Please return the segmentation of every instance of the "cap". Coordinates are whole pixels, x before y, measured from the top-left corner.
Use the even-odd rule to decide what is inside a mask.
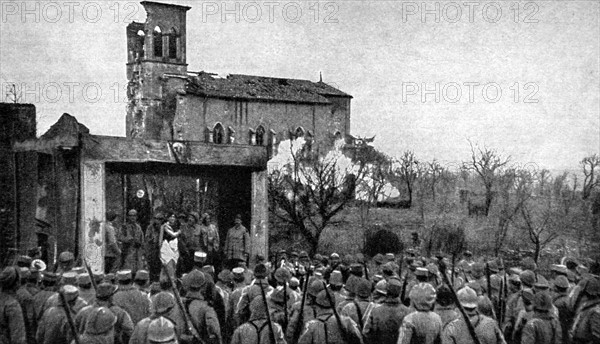
[[[557,277],[554,281],[554,286],[557,288],[564,289],[568,289],[569,287],[569,283],[568,278],[563,275],[559,275],[561,276],[557,276]]]
[[[465,308],[467,308],[472,309],[477,308],[478,302],[478,297],[476,291],[471,288],[467,286],[463,288],[458,291],[457,296],[458,299],[460,304]]]
[[[293,251],[290,253],[291,258],[292,257],[297,257],[299,256],[298,253],[299,252]]]
[[[17,266],[22,267],[27,267],[27,268],[31,265],[32,261],[32,259],[30,256],[24,255],[20,255],[17,260]]]
[[[65,273],[62,275],[62,283],[65,284],[69,284],[74,285],[78,282],[77,281],[78,274],[74,272],[70,271]]]
[[[104,334],[112,330],[117,321],[117,317],[115,315],[112,311],[105,307],[99,307],[92,310],[87,320],[85,327],[85,331],[90,334],[97,335]]]
[[[339,254],[334,252],[335,253],[331,253],[330,258],[331,259],[338,259],[340,258]]]
[[[162,291],[153,296],[152,300],[152,304],[155,314],[164,314],[171,310],[176,304],[174,296],[168,292]]]
[[[175,329],[174,325],[171,321],[166,318],[162,316],[151,321],[148,327],[147,334],[147,340],[156,343],[162,343],[169,342],[175,339]]]
[[[488,267],[490,272],[494,273],[498,273],[499,271],[498,265],[497,264],[495,260],[491,260],[493,261],[489,261],[487,264]]]
[[[432,285],[428,283],[419,283],[412,288],[409,295],[411,301],[416,308],[424,308],[431,307],[435,303],[436,297],[436,292]]]
[[[240,267],[237,267],[232,270],[233,280],[235,282],[241,282],[245,280],[244,271],[245,271],[244,268]]]
[[[473,255],[471,251],[467,250],[463,253],[465,255],[463,256],[467,256],[469,257]]]
[[[387,295],[387,281],[384,279],[382,279],[376,283],[375,290],[378,293],[382,295]]]
[[[127,215],[130,216],[137,216],[137,211],[134,209],[132,209],[128,211]]]
[[[74,260],[74,254],[68,251],[66,251],[61,253],[60,254],[58,258],[59,262],[68,262]]]
[[[96,298],[101,299],[106,299],[113,295],[117,290],[117,286],[114,285],[110,283],[104,282],[97,286],[96,297]]]
[[[149,272],[146,270],[138,270],[135,275],[135,276],[134,280],[139,281],[148,281],[149,279]]]
[[[421,267],[417,267],[415,273],[416,276],[429,276],[429,270],[426,268]]]
[[[387,253],[386,252],[385,257],[388,261],[391,261],[395,259],[395,255],[392,253]]]
[[[402,289],[402,285],[400,281],[398,279],[394,278],[390,278],[388,281],[387,288],[387,296],[393,298],[399,297]]]
[[[194,254],[194,261],[197,262],[203,262],[206,260],[207,256],[207,255],[205,252],[201,251],[196,251]]]
[[[552,310],[553,306],[552,300],[549,294],[545,292],[539,292],[535,294],[534,299],[534,309],[537,311],[544,312],[548,312]]]
[[[338,270],[333,270],[330,275],[329,280],[330,285],[336,286],[340,286],[343,285],[343,278],[342,273]]]
[[[75,274],[79,274],[86,273],[86,269],[83,267],[73,267],[71,270],[71,271],[77,273]]]
[[[300,259],[309,259],[309,256],[307,252],[305,251],[300,251],[299,256]]]
[[[58,275],[52,272],[46,271],[44,271],[43,275],[42,280],[48,282],[57,282],[58,280]]]
[[[380,265],[384,263],[384,258],[382,254],[379,253],[375,255],[373,259],[375,262],[375,263]]]
[[[84,274],[82,273],[77,276],[77,284],[80,286],[86,285],[90,285],[91,283],[91,279],[88,273]]]
[[[268,271],[265,265],[261,263],[262,264],[257,264],[254,269],[254,274],[255,278],[259,279],[263,279],[264,278],[268,275]]]
[[[67,302],[70,302],[74,300],[79,296],[79,292],[78,288],[70,284],[66,284],[68,285],[64,285],[61,289],[61,291],[64,295]]]
[[[121,270],[117,272],[116,277],[118,281],[127,281],[132,279],[132,271],[130,270]]]

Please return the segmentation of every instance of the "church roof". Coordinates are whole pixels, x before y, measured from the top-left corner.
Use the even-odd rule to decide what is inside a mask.
[[[249,100],[283,102],[329,104],[328,96],[345,97],[351,98],[351,96],[323,82],[314,82],[307,80],[278,78],[236,74],[231,74],[225,77],[220,77],[211,73],[201,72],[196,76],[192,77],[192,82],[188,84],[187,91],[193,94],[209,97],[244,99]]]

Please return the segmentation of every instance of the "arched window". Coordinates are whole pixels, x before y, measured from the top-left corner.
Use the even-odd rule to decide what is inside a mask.
[[[264,144],[265,128],[261,125],[259,125],[256,130],[256,145],[263,146]]]
[[[159,26],[154,27],[153,36],[153,40],[154,56],[157,57],[162,57],[163,55],[163,45],[162,32]]]
[[[175,28],[171,28],[168,38],[168,57],[171,58],[177,58],[177,46],[178,36],[177,32]]]
[[[225,136],[225,132],[223,126],[219,123],[217,123],[214,128],[213,131],[213,142],[217,144],[223,144],[224,142]]]

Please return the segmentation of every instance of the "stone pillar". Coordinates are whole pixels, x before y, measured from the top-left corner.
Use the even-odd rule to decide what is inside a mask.
[[[251,236],[250,263],[253,266],[256,262],[256,256],[261,255],[268,259],[268,195],[267,188],[268,186],[267,171],[252,172],[252,205],[250,236]]]
[[[82,253],[93,272],[100,273],[104,273],[104,251],[105,247],[104,242],[105,236],[103,222],[105,219],[105,162],[91,161],[82,162],[81,185],[81,211],[79,245]]]

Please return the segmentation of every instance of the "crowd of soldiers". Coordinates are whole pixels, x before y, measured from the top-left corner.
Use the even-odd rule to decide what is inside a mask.
[[[317,254],[311,258],[306,252],[279,252],[269,261],[259,256],[252,270],[241,260],[236,268],[217,271],[208,263],[206,253],[199,251],[194,254],[191,271],[177,276],[171,275],[165,266],[156,282],[152,280],[148,271],[124,269],[108,274],[93,273],[89,266],[77,267],[75,257],[69,252],[62,252],[56,269],[45,268],[44,264],[27,256],[19,256],[15,265],[4,268],[0,275],[0,343],[28,344],[157,343],[288,343],[297,344],[320,343],[364,343],[371,344],[445,343],[485,344],[489,343],[558,344],[600,343],[600,266],[596,263],[585,268],[574,259],[565,259],[559,264],[552,265],[549,273],[543,275],[532,259],[524,259],[519,266],[506,268],[501,260],[475,260],[468,250],[456,264],[441,255],[425,259],[409,248],[403,255],[378,254],[370,259],[361,254],[341,256],[335,252],[327,256]]]

